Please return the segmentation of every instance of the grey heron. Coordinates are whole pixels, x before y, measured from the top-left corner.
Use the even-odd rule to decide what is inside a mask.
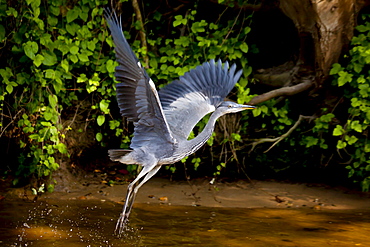
[[[229,66],[227,62],[223,64],[220,60],[216,62],[212,60],[201,65],[189,71],[179,78],[158,91],[150,78],[129,45],[122,31],[121,23],[114,11],[106,10],[105,17],[110,29],[115,47],[116,59],[119,65],[115,68],[116,86],[116,95],[121,115],[134,124],[134,133],[130,146],[130,150],[112,149],[108,151],[111,160],[127,164],[136,164],[141,165],[142,169],[137,176],[128,186],[125,204],[116,226],[116,230],[121,235],[127,222],[137,193],[140,187],[159,171],[161,165],[172,164],[197,151],[211,136],[217,119],[228,113],[233,113],[255,108],[254,106],[238,104],[224,99],[231,91],[242,74],[241,70],[236,72],[236,65]],[[213,112],[202,132],[197,135],[194,139],[188,140],[189,135],[195,125],[207,114]]]

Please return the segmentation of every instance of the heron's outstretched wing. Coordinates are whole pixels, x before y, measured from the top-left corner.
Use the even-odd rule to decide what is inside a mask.
[[[116,68],[115,74],[116,80],[121,83],[116,84],[117,99],[121,115],[125,117],[130,121],[134,122],[135,129],[130,148],[136,148],[153,143],[155,141],[156,144],[174,144],[176,141],[171,134],[164,115],[154,83],[151,80],[130,47],[126,39],[123,34],[121,25],[115,13],[106,8],[105,17],[108,23],[115,46],[116,58],[119,64]]]
[[[223,67],[220,59],[216,64],[213,59],[184,74],[180,79],[169,84],[159,91],[159,95],[166,118],[171,130],[176,136],[187,139],[194,126],[207,114],[215,110],[218,106],[230,92],[237,82],[241,75],[242,71],[235,72],[236,68],[235,64],[229,68],[227,61]]]

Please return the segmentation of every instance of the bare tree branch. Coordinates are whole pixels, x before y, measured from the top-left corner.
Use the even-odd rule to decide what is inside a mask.
[[[306,81],[301,83],[293,86],[284,87],[270,91],[266,93],[256,96],[249,101],[248,104],[251,105],[255,105],[266,101],[279,96],[292,95],[302,92],[308,89],[315,84],[313,80],[308,80]]]
[[[20,109],[22,110],[19,110],[11,120],[5,127],[1,128],[2,132],[1,130],[0,136],[1,138],[7,128],[16,120],[18,115],[24,111],[24,108]],[[1,113],[1,115],[5,115],[3,114]]]
[[[315,118],[311,116],[306,116],[300,115],[296,123],[284,134],[279,137],[273,138],[265,138],[259,139],[250,144],[252,147],[250,151],[250,152],[254,150],[255,147],[259,144],[261,144],[267,142],[275,142],[263,153],[267,153],[269,151],[276,145],[281,141],[291,134],[299,125],[303,119],[311,119]]]

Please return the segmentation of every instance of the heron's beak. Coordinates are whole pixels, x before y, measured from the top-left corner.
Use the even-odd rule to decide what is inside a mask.
[[[255,109],[256,107],[255,106],[247,105],[241,105],[241,108],[244,110],[251,109]]]

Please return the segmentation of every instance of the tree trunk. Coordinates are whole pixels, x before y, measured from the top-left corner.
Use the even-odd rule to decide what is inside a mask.
[[[286,80],[285,87],[290,87],[289,95],[295,94],[313,87],[314,85],[314,91],[320,89],[328,78],[330,70],[333,64],[337,62],[342,54],[346,51],[353,36],[354,28],[356,24],[356,20],[359,10],[369,1],[343,0],[281,0],[277,6],[284,14],[292,20],[298,32],[300,44],[299,54],[294,66],[290,69],[290,75]],[[256,76],[263,84],[274,85],[281,83],[270,79],[275,78],[281,80],[279,76],[271,70],[265,70],[263,73]],[[251,104],[257,104],[277,96],[286,95],[286,90],[274,91],[270,92],[258,96],[250,101]],[[291,87],[301,83],[305,84],[298,87]],[[310,80],[313,85],[308,85]],[[281,69],[276,70],[281,71]]]
[[[343,50],[349,43],[352,38],[355,22],[357,15],[355,8],[356,5],[354,0],[338,0],[316,1],[286,0],[281,0],[279,7],[294,23],[299,33],[299,37],[301,42],[301,48],[298,61],[299,65],[308,66],[316,71],[316,83],[319,85],[326,79],[333,63],[337,62]]]

